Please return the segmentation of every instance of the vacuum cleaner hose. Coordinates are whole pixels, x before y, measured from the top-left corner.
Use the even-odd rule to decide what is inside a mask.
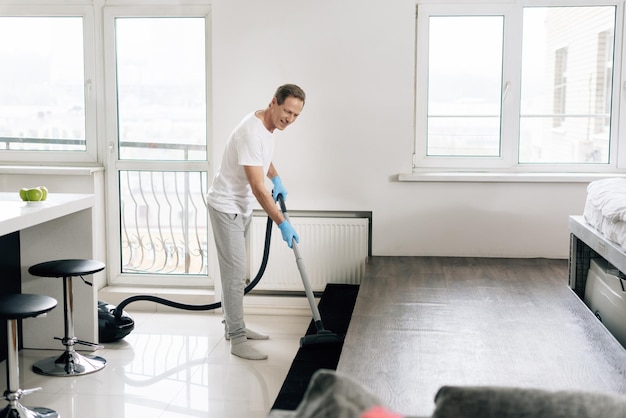
[[[174,308],[193,311],[203,311],[216,309],[221,307],[221,301],[210,304],[200,305],[195,305],[185,304],[150,295],[135,295],[121,301],[113,311],[114,317],[119,320],[123,314],[123,309],[129,304],[136,301],[147,301],[154,302]],[[273,222],[269,216],[267,219],[263,255],[261,264],[255,278],[248,284],[244,290],[245,295],[254,288],[259,282],[265,271],[269,257],[269,252],[271,239],[272,227]]]

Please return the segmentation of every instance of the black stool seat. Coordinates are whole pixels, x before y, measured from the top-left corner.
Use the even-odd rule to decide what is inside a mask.
[[[31,266],[28,270],[30,274],[41,277],[62,277],[88,275],[104,270],[105,264],[97,260],[83,259],[65,259],[63,260],[56,260],[44,262]]]
[[[57,300],[49,296],[32,294],[9,294],[5,295],[0,295],[0,319],[20,319],[38,316],[51,310],[57,305]]]

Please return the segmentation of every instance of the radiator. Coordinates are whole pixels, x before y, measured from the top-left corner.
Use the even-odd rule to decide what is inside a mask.
[[[313,291],[323,291],[327,283],[359,284],[363,275],[369,252],[369,218],[294,217],[290,212],[290,219],[300,238],[299,250]],[[283,240],[279,229],[273,225],[269,260],[264,275],[254,290],[279,291],[300,291],[304,290],[294,253]],[[253,216],[250,232],[250,275],[253,279],[261,265],[265,238],[265,233],[267,218],[263,216]]]

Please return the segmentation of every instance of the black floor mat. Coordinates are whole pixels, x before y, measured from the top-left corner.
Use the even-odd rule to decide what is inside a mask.
[[[319,369],[336,369],[342,349],[343,343],[337,344],[326,344],[305,346],[299,349],[290,368],[272,409],[289,410],[295,410],[302,399],[312,375]],[[359,285],[335,284],[328,284],[325,289],[318,305],[324,328],[336,334],[346,335],[359,289]],[[317,330],[312,320],[305,335],[315,334]]]

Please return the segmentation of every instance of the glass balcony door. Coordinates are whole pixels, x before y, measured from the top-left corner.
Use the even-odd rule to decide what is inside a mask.
[[[178,10],[105,8],[105,57],[107,101],[108,169],[109,248],[112,284],[183,286],[210,286],[208,262],[209,228],[206,198],[209,176],[208,152],[209,108],[207,51],[209,28],[209,10],[205,8]]]

